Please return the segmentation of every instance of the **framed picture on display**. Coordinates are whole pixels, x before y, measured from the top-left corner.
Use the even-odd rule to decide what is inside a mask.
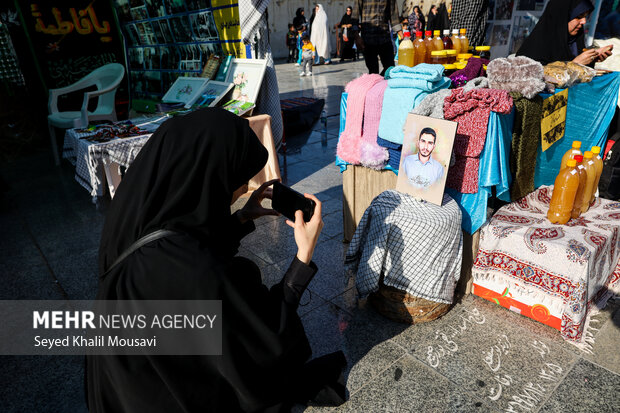
[[[203,89],[194,100],[186,103],[184,108],[190,108],[193,104],[197,102],[200,106],[208,105],[208,107],[215,107],[226,95],[233,87],[232,83],[221,82],[217,81],[209,80],[206,84]]]
[[[233,83],[233,88],[232,99],[244,102],[249,102],[256,103],[266,68],[267,61],[264,59],[233,59],[227,73],[225,83]]]
[[[443,196],[458,123],[450,121],[412,114],[408,114],[404,128],[404,136],[396,190],[412,195],[437,205],[441,205]]]
[[[186,104],[189,102],[194,102],[197,100],[208,81],[208,79],[197,77],[178,77],[163,97],[161,102],[170,103],[181,103]]]

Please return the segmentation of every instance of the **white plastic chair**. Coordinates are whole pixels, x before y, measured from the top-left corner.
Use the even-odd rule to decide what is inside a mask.
[[[49,131],[55,163],[59,166],[60,160],[55,131],[55,127],[66,129],[71,128],[80,128],[88,126],[90,121],[99,120],[105,120],[116,121],[115,100],[115,93],[125,74],[124,66],[117,63],[110,63],[96,69],[78,81],[66,87],[49,90],[48,110],[49,108],[48,123]],[[58,110],[58,97],[65,94],[87,88],[96,85],[97,91],[84,92],[84,100],[80,111],[66,111],[62,112]],[[97,108],[92,112],[88,111],[88,105],[91,98],[98,98]]]

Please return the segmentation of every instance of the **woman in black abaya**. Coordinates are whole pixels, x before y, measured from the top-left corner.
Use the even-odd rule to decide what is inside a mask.
[[[262,284],[259,268],[248,259],[235,256],[241,238],[254,229],[253,219],[278,213],[260,206],[261,199],[272,197],[268,182],[255,191],[242,209],[231,216],[230,205],[233,192],[261,170],[267,161],[267,153],[245,120],[222,109],[202,109],[166,122],[154,133],[128,170],[106,216],[99,255],[100,284],[96,300],[222,300],[222,356],[87,356],[87,406],[91,413],[287,411],[294,402],[303,403],[313,398],[337,405],[344,400],[344,387],[337,381],[345,362],[341,352],[308,362],[311,350],[296,310],[301,296],[318,269],[310,260],[322,226],[320,201],[309,195],[317,204],[313,218],[304,224],[300,211],[294,222],[286,221],[293,228],[298,251],[282,281],[269,290]],[[172,231],[136,250],[110,269],[113,263],[137,240],[158,230]]]
[[[358,23],[357,19],[352,18],[352,7],[348,6],[340,22],[336,26],[341,28],[340,39],[340,55],[341,61],[348,59],[356,60],[356,55],[353,47],[357,35]]]
[[[598,49],[590,49],[583,51],[585,44],[584,26],[587,18],[594,8],[589,0],[551,0],[547,5],[543,14],[531,34],[525,40],[516,54],[529,57],[544,65],[556,61],[571,61],[585,65],[590,65],[604,60],[611,55],[612,46],[605,47]]]

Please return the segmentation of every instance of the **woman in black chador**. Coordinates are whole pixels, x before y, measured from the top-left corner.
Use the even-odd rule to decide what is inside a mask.
[[[276,212],[261,207],[260,200],[271,197],[270,181],[255,191],[241,210],[231,216],[230,206],[233,193],[263,168],[267,160],[267,152],[249,126],[248,121],[221,109],[203,109],[167,121],[154,133],[128,170],[109,208],[103,231],[99,255],[99,300],[222,300],[222,356],[87,356],[87,397],[90,413],[183,412],[287,412],[293,403],[321,400],[325,404],[343,403],[345,389],[338,379],[345,363],[341,352],[307,362],[311,355],[311,350],[297,311],[301,296],[318,269],[310,260],[322,226],[320,201],[309,195],[317,204],[313,218],[305,224],[299,210],[295,222],[286,222],[293,227],[298,251],[283,279],[269,290],[262,284],[259,268],[249,259],[235,256],[241,238],[254,229],[253,219]],[[113,265],[137,240],[154,233],[152,240]]]
[[[585,44],[585,36],[584,27],[587,19],[594,8],[590,0],[551,0],[547,5],[543,14],[530,35],[525,40],[516,54],[529,57],[544,65],[556,61],[571,61],[585,65],[590,65],[604,60],[611,55],[611,47],[584,50]]]

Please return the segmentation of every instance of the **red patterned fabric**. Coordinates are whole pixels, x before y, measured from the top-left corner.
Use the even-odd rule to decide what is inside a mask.
[[[512,98],[506,91],[491,89],[473,89],[465,92],[463,88],[459,88],[452,91],[451,95],[444,99],[444,118],[458,122],[457,132],[454,144],[455,164],[448,170],[447,186],[463,193],[478,193],[478,185],[479,156],[483,149],[485,144],[489,116],[491,111],[504,114],[508,113],[512,110],[513,104]]]
[[[585,324],[590,311],[601,300],[608,298],[608,292],[620,292],[620,219],[620,203],[599,198],[587,213],[563,226],[551,224],[546,218],[553,187],[542,187],[527,196],[501,208],[481,230],[479,251],[472,271],[475,284],[496,292],[510,287],[511,299],[526,301],[531,305],[533,300],[546,306],[561,319],[561,334],[565,339],[575,342],[581,342],[584,335]]]

